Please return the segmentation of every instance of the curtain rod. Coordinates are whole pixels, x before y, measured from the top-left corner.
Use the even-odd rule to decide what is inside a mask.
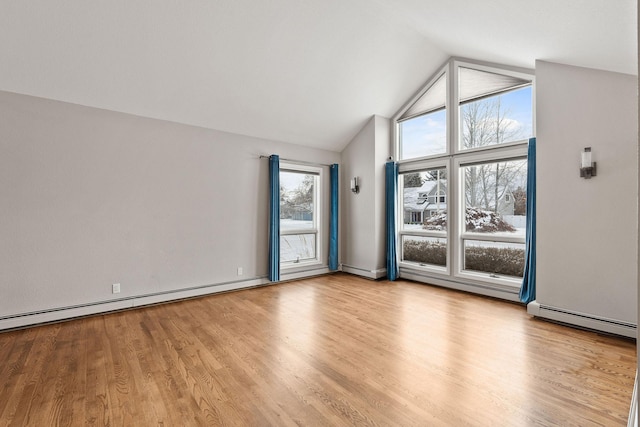
[[[289,159],[281,158],[279,159],[283,161],[290,162],[300,164],[314,166],[329,167],[333,166],[331,164],[327,164],[310,162],[304,161],[295,160]],[[267,159],[271,156],[260,155],[259,158],[262,159],[267,158]]]

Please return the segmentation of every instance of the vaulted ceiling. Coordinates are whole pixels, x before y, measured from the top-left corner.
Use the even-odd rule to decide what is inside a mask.
[[[636,0],[592,0],[570,1],[546,0],[207,0],[180,1],[160,0],[63,0],[0,1],[0,90],[20,93],[252,136],[341,151],[372,114],[391,117],[451,55],[529,68],[539,59],[637,75]]]

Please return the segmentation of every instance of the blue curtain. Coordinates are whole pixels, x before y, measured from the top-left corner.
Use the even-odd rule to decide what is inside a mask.
[[[526,231],[525,254],[525,264],[523,280],[519,295],[522,302],[528,303],[536,299],[535,281],[536,269],[536,210],[535,206],[536,202],[536,138],[530,138],[528,148],[528,158],[526,204]]]
[[[329,270],[334,271],[338,269],[338,198],[339,194],[338,185],[339,178],[338,169],[338,164],[334,164],[330,166],[330,218],[329,241]]]
[[[398,166],[394,161],[388,161],[385,166],[385,172],[386,194],[385,200],[386,204],[386,229],[387,251],[387,278],[392,281],[397,279],[399,272],[396,245],[396,208],[397,196]]]
[[[268,277],[270,281],[280,281],[280,193],[279,170],[279,155],[271,155],[269,158],[269,188],[270,192],[269,197],[269,262]]]

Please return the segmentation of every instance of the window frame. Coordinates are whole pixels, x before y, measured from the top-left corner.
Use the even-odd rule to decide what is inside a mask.
[[[497,276],[492,273],[481,272],[464,269],[465,244],[467,240],[503,243],[525,243],[525,236],[497,236],[485,233],[469,232],[465,230],[466,226],[464,192],[464,167],[474,165],[516,160],[526,160],[527,156],[528,142],[519,141],[506,147],[500,146],[500,149],[487,149],[483,152],[476,152],[465,155],[454,157],[454,172],[457,177],[458,185],[456,185],[458,214],[456,218],[456,227],[459,231],[456,238],[457,242],[456,259],[454,273],[454,277],[515,287],[521,287],[522,278],[507,276]]]
[[[507,276],[491,277],[490,273],[478,272],[464,269],[464,256],[465,240],[480,240],[519,243],[524,239],[520,237],[502,236],[499,241],[494,237],[465,231],[462,168],[472,162],[492,162],[514,159],[527,159],[528,138],[504,143],[466,149],[462,148],[459,140],[462,129],[460,125],[460,105],[458,93],[459,77],[459,67],[464,67],[494,73],[523,78],[531,81],[531,103],[532,137],[536,132],[536,124],[535,75],[533,70],[509,67],[496,64],[451,58],[448,62],[429,78],[426,85],[393,117],[393,152],[398,164],[400,175],[404,172],[414,172],[446,166],[447,170],[447,189],[446,196],[448,217],[446,233],[447,245],[447,269],[436,268],[403,261],[403,236],[410,235],[436,237],[434,232],[418,230],[403,231],[403,180],[399,174],[398,187],[398,200],[399,210],[402,214],[397,216],[399,266],[401,277],[404,270],[411,277],[430,277],[448,282],[500,289],[513,292],[520,288],[522,279]],[[443,74],[447,74],[446,108],[447,144],[446,153],[402,160],[399,136],[399,119]]]
[[[419,229],[415,230],[404,229],[404,200],[403,196],[404,184],[403,175],[408,173],[423,172],[431,170],[444,169],[449,177],[451,172],[449,159],[440,159],[434,160],[422,159],[424,160],[407,162],[399,165],[398,196],[401,201],[399,205],[402,212],[398,219],[398,240],[399,244],[398,253],[400,261],[399,265],[411,268],[415,267],[419,267],[425,270],[449,275],[451,271],[451,258],[450,227],[448,226],[446,231],[440,231]],[[447,244],[446,257],[446,267],[430,264],[421,265],[417,263],[409,261],[404,261],[404,247],[403,240],[404,236],[410,236],[446,239]],[[450,185],[448,179],[445,194],[445,198],[450,201]],[[451,224],[451,213],[447,204],[447,224]]]
[[[451,154],[449,130],[451,126],[450,98],[449,93],[450,82],[449,64],[445,64],[432,75],[422,89],[403,106],[399,113],[394,116],[393,121],[393,148],[394,158],[406,162],[418,162],[427,159],[443,157]],[[430,90],[438,81],[443,75],[446,79],[446,93],[444,110],[445,112],[446,135],[445,152],[441,153],[407,159],[402,159],[401,132],[400,123],[399,119],[405,111],[409,110],[418,100]],[[402,121],[414,119],[443,109],[432,110],[413,116]]]
[[[310,165],[294,163],[289,161],[280,161],[280,173],[284,172],[305,174],[314,176],[313,195],[313,229],[291,229],[283,231],[281,225],[279,239],[283,236],[296,235],[307,235],[311,234],[315,235],[315,257],[308,259],[296,261],[284,261],[280,260],[280,269],[285,270],[314,265],[318,265],[322,264],[323,235],[322,218],[321,214],[322,210],[322,191],[321,189],[323,181],[323,168]]]
[[[532,136],[535,136],[536,123],[535,94],[535,76],[533,71],[527,72],[504,66],[455,59],[449,61],[449,73],[451,80],[448,93],[451,97],[448,105],[456,106],[451,108],[452,123],[448,125],[451,132],[451,139],[448,144],[453,155],[457,155],[469,153],[482,152],[489,150],[507,148],[513,146],[517,146],[528,142],[528,139],[512,141],[505,143],[473,148],[462,148],[460,142],[460,113],[459,90],[459,68],[469,68],[490,73],[501,74],[531,80],[532,94]]]

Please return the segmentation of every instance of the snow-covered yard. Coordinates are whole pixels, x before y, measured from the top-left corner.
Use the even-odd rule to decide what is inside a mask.
[[[315,258],[316,244],[315,233],[305,234],[281,235],[280,240],[280,256],[282,262],[289,262],[299,260],[311,259]],[[314,230],[313,225],[313,221],[309,221],[286,219],[280,219],[281,232],[299,230],[303,232],[306,230]]]
[[[504,221],[512,225],[517,231],[511,232],[507,232],[503,231],[499,232],[485,232],[481,234],[485,235],[489,235],[494,236],[498,238],[503,237],[519,237],[524,238],[526,234],[526,216],[506,215],[502,217]],[[402,230],[424,230],[423,225],[421,224],[402,224]]]

